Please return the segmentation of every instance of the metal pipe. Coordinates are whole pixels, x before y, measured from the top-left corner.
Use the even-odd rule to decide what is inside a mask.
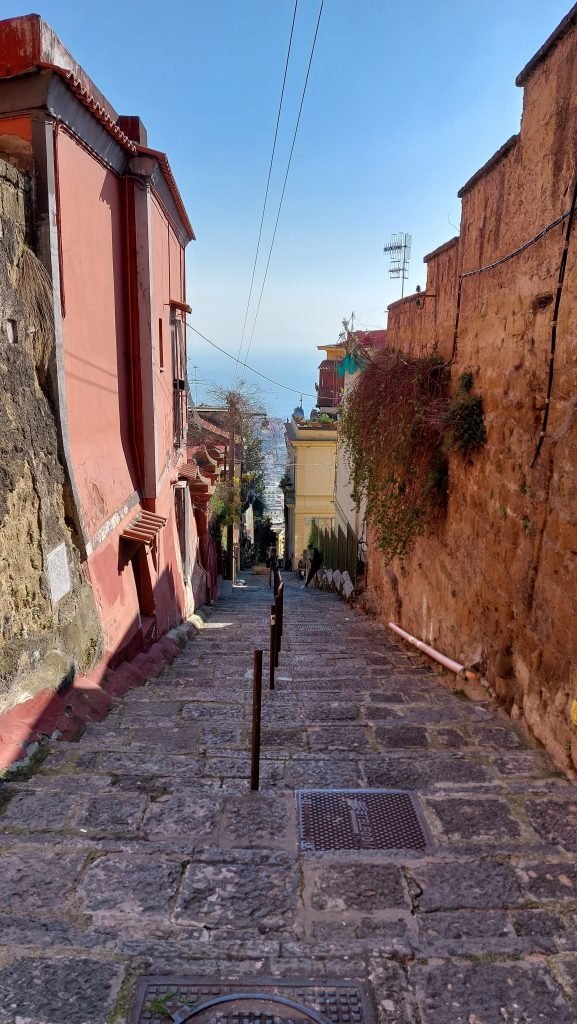
[[[138,309],[136,275],[136,261],[131,258],[131,253],[136,250],[134,206],[132,193],[133,185],[127,176],[124,176],[124,255],[126,308],[130,359],[130,384],[132,427],[130,431],[135,462],[138,476],[139,488],[144,486],[142,411],[142,398],[140,384],[140,343],[137,325],[138,319]]]
[[[251,790],[259,790],[260,741],[261,717],[262,685],[262,672],[263,650],[254,650],[253,659],[253,694],[252,717],[251,762]]]
[[[271,605],[270,625],[269,658],[269,686],[272,691],[274,688],[274,680],[277,657],[276,650],[276,606],[273,602]]]
[[[394,623],[390,622],[387,625],[396,633],[408,642],[427,655],[448,669],[456,674],[464,672],[467,679],[479,679],[478,673],[470,670],[466,670],[465,666],[444,655],[429,645],[419,640]]]
[[[230,501],[234,506],[234,477],[235,455],[235,410],[231,401],[228,406],[229,422],[229,438],[228,467],[227,471],[228,483],[230,490]],[[234,567],[234,525],[232,522],[227,525],[227,578],[234,583],[235,576]]]
[[[66,317],[66,311],[63,250],[62,239],[61,214],[61,194],[59,168],[60,170],[59,147],[58,141],[61,124],[57,119],[53,124],[53,147],[55,198],[57,230],[58,258],[60,285],[60,295],[61,313],[62,317]]]

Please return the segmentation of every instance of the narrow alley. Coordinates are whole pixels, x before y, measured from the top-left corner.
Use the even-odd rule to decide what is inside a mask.
[[[205,627],[165,672],[119,700],[106,720],[88,725],[79,742],[55,744],[35,775],[0,785],[0,1024],[145,1024],[188,1020],[185,1009],[223,994],[252,991],[309,1006],[332,1024],[529,1024],[572,1024],[576,1019],[577,811],[574,786],[553,770],[545,754],[530,747],[514,724],[444,684],[417,655],[406,651],[385,629],[328,593],[300,590],[291,573],[286,579],[285,630],[275,691],[263,687],[261,790],[249,792],[253,648],[267,646],[270,591],[262,577],[248,575],[208,612]],[[365,810],[377,789],[409,791],[401,811],[413,816],[404,833],[409,845],[374,849]],[[303,1012],[272,1003],[260,1020],[303,1019]],[[311,795],[302,790],[364,790],[362,795]],[[340,828],[339,798],[348,808],[348,830]]]

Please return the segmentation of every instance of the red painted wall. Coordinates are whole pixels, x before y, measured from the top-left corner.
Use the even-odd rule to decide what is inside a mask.
[[[61,129],[58,135],[59,209],[62,253],[63,305],[63,339],[66,401],[71,460],[83,519],[94,547],[86,566],[101,613],[107,650],[112,652],[134,643],[139,634],[141,620],[134,572],[120,533],[140,508],[137,492],[140,484],[136,469],[134,417],[130,369],[131,356],[127,308],[125,183]],[[182,619],[187,606],[174,508],[174,488],[183,454],[173,444],[173,377],[169,299],[183,300],[182,249],[155,195],[150,201],[153,337],[157,462],[157,498],[150,510],[167,519],[166,527],[158,533],[155,559],[150,549],[145,553],[153,591],[158,637]],[[103,527],[110,530],[104,539],[96,534]]]
[[[64,293],[63,336],[67,411],[71,456],[83,517],[90,534],[94,533],[134,492],[138,485],[133,454],[129,356],[125,295],[123,182],[64,131],[60,130],[57,143],[59,190],[59,205]]]
[[[115,665],[151,644],[195,608],[206,592],[206,577],[194,570],[199,541],[189,487],[178,487],[187,515],[176,517],[175,490],[187,449],[174,444],[174,417],[171,312],[181,321],[184,356],[184,245],[195,237],[165,155],[140,144],[147,136],[137,117],[120,118],[38,15],[0,23],[0,39],[6,59],[0,63],[0,78],[13,80],[3,96],[14,111],[0,117],[1,152],[31,176],[30,209],[35,219],[37,253],[54,281],[55,373],[52,383],[76,532],[71,543],[77,543],[84,573],[92,586],[104,637],[104,657],[98,670]],[[151,545],[135,532],[135,520],[146,511],[164,518]],[[178,523],[188,523],[189,578],[184,578]],[[33,78],[38,90],[28,91]]]
[[[153,315],[154,335],[156,347],[155,363],[156,421],[157,427],[156,436],[158,473],[161,477],[173,448],[173,378],[170,317],[170,272],[169,245],[170,229],[166,218],[157,201],[153,198],[151,204],[151,225],[154,311]],[[161,369],[160,356],[159,325],[162,321],[164,370]]]

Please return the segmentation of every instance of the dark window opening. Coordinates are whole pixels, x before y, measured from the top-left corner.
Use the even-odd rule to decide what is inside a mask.
[[[175,516],[181,557],[183,568],[186,564],[186,517],[185,508],[186,492],[185,488],[178,486],[175,490]]]
[[[186,344],[184,334],[184,322],[173,315],[171,322],[172,357],[173,373],[173,432],[174,446],[179,447],[183,443],[186,433],[188,404],[187,397],[186,352]]]
[[[130,560],[133,571],[136,586],[139,608],[142,619],[148,619],[155,615],[155,608],[154,595],[150,573],[144,545],[140,544]]]
[[[162,318],[159,318],[158,324],[159,334],[158,332],[159,344],[159,357],[160,371],[164,372],[165,367],[164,362],[164,354],[163,331],[163,322]]]

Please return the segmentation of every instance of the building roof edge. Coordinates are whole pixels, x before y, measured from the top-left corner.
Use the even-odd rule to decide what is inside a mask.
[[[85,108],[95,117],[122,148],[134,156],[138,153],[152,156],[157,159],[189,240],[195,240],[195,234],[191,224],[166,153],[136,144],[118,125],[119,114],[68,50],[48,23],[37,13],[0,20],[0,78],[11,78],[41,70],[51,71],[60,77]]]
[[[183,201],[171,168],[167,154],[158,150],[138,145],[136,149],[138,153],[156,158],[159,164],[168,187],[179,213],[184,227],[188,235],[190,240],[197,240],[190,221]]]
[[[392,302],[387,306],[387,310],[390,310],[406,303],[410,303],[416,301],[414,300],[420,297],[423,298],[426,293],[421,291],[412,293]]]
[[[519,87],[523,87],[536,69],[548,56],[551,51],[558,45],[567,34],[577,23],[577,4],[575,4],[537,51],[530,59],[517,76],[515,80],[515,85]]]
[[[515,147],[518,142],[520,137],[519,132],[509,138],[468,180],[457,193],[458,197],[461,198],[473,188],[477,182],[491,170]]]
[[[423,261],[425,264],[432,260],[445,251],[453,247],[459,242],[460,236],[458,235],[445,242],[423,257]]]

